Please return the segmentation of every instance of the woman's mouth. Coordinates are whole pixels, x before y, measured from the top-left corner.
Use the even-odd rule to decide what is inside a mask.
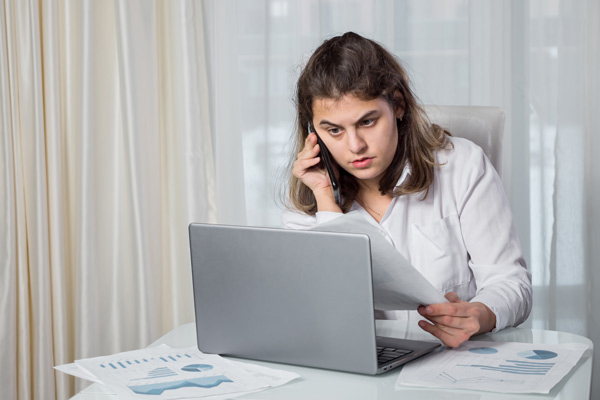
[[[352,164],[355,168],[365,168],[371,165],[373,158],[371,157],[364,157],[353,161]]]

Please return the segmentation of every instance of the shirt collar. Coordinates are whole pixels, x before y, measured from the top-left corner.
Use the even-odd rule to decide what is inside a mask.
[[[398,187],[403,183],[411,173],[411,168],[410,163],[406,162],[405,166],[400,177],[397,182],[396,187]]]

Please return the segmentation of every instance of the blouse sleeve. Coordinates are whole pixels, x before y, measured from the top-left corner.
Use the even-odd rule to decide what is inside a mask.
[[[326,211],[318,212],[314,215],[310,215],[290,210],[286,210],[281,213],[281,218],[283,226],[288,229],[296,229],[300,230],[305,229],[310,229],[320,224],[337,218],[344,214]]]
[[[468,168],[461,175],[462,197],[458,199],[459,215],[464,242],[469,255],[469,266],[473,273],[477,286],[477,292],[471,302],[481,302],[490,308],[496,315],[496,326],[494,331],[510,326],[516,326],[525,321],[531,312],[532,295],[531,275],[527,268],[513,222],[511,210],[500,179],[491,163],[480,148],[473,144],[469,156]]]

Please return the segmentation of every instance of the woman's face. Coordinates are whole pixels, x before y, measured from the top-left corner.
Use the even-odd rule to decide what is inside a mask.
[[[378,188],[380,179],[393,160],[398,143],[398,134],[396,122],[396,118],[402,115],[402,110],[394,110],[388,102],[380,98],[369,100],[362,100],[349,93],[338,100],[325,98],[313,101],[313,123],[316,130],[322,140],[339,166],[371,188]]]

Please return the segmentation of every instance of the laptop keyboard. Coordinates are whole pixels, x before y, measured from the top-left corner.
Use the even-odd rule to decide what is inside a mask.
[[[386,364],[402,357],[408,354],[412,353],[412,350],[408,350],[404,349],[377,346],[378,365]]]

